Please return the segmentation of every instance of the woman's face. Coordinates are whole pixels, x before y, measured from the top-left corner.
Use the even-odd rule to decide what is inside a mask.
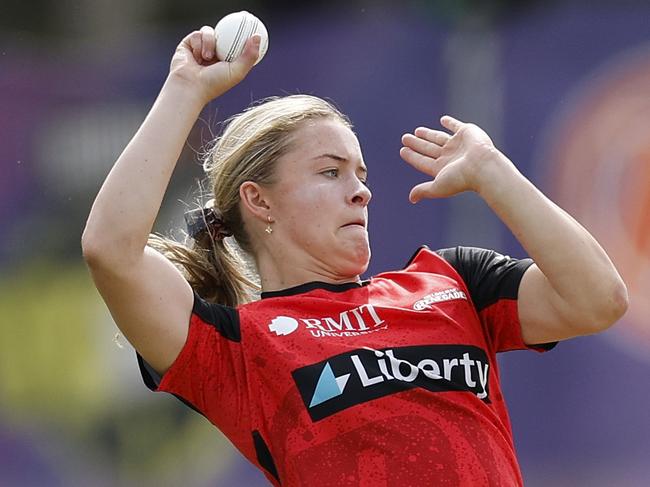
[[[318,275],[334,279],[357,276],[366,271],[369,262],[370,253],[367,229],[368,219],[367,207],[372,194],[366,185],[367,173],[358,140],[352,131],[338,120],[328,118],[307,121],[294,132],[289,152],[279,159],[276,171],[277,181],[270,190],[271,214],[274,220],[273,227],[274,244],[279,251],[279,256],[287,265],[307,265],[306,270],[313,271]]]

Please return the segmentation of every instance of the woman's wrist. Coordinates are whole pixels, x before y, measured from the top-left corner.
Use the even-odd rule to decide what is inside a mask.
[[[181,74],[171,71],[165,81],[160,93],[160,97],[166,97],[174,98],[179,105],[188,109],[192,109],[200,113],[210,100],[207,97],[194,83]]]
[[[520,184],[521,180],[523,176],[512,162],[501,152],[495,149],[492,158],[483,162],[475,183],[474,190],[485,200],[497,198],[500,193],[504,191],[508,191],[514,185]]]

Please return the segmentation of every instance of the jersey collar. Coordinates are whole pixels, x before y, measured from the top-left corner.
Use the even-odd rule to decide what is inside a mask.
[[[288,296],[302,294],[317,289],[323,289],[332,292],[344,292],[353,289],[361,288],[369,284],[370,280],[369,279],[358,282],[352,282],[340,284],[335,284],[317,281],[309,282],[282,290],[262,292],[260,296],[263,299],[284,296]]]

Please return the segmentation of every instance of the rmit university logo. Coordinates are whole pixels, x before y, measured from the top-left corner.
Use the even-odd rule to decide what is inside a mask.
[[[297,330],[301,323],[315,338],[326,337],[347,337],[363,335],[385,329],[389,326],[379,315],[376,309],[371,304],[365,304],[361,306],[343,311],[337,316],[300,318],[296,319],[291,317],[281,316],[274,318],[268,326],[269,330],[277,335],[281,336],[290,334]]]
[[[297,329],[299,324],[297,320],[293,318],[284,316],[278,316],[272,320],[272,321],[269,325],[269,330],[275,333],[280,336],[289,334],[293,332]]]
[[[489,403],[488,373],[489,365],[486,353],[478,347],[465,345],[427,345],[421,346],[397,347],[379,350],[359,349],[331,357],[325,361],[310,365],[293,371],[292,375],[312,420],[318,421],[349,407],[401,391],[419,387],[432,392],[465,391],[472,393],[485,402]]]

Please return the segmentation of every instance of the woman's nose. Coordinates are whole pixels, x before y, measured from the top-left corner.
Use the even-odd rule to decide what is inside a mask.
[[[363,206],[367,206],[372,196],[371,192],[367,185],[357,178],[356,180],[357,184],[354,191],[353,195],[351,199],[352,203],[358,204],[362,204]]]

